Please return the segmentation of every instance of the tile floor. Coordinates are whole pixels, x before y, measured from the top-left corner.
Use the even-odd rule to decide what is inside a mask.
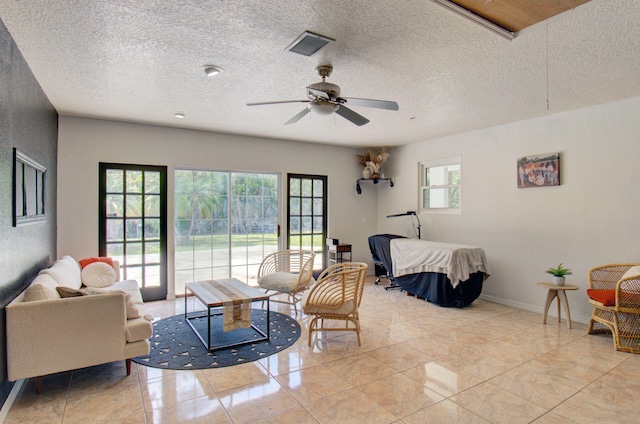
[[[552,319],[544,326],[541,315],[479,300],[464,309],[441,308],[396,291],[386,291],[371,280],[367,283],[360,312],[363,330],[362,346],[358,347],[354,333],[329,333],[309,349],[306,330],[295,345],[280,354],[242,365],[218,369],[189,371],[165,371],[134,364],[131,377],[125,376],[124,361],[45,377],[43,395],[35,396],[33,379],[28,380],[4,423],[302,423],[539,423],[639,423],[640,417],[640,356],[614,351],[610,336],[587,336],[586,325],[575,323],[572,330]],[[159,319],[183,312],[184,300],[147,303],[146,311]],[[308,317],[298,316],[302,326],[308,325]],[[287,306],[274,304],[282,312],[288,311]]]

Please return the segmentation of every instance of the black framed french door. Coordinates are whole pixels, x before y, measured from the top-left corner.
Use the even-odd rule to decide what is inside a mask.
[[[316,254],[314,270],[324,269],[327,265],[326,245],[327,231],[327,210],[328,176],[300,174],[287,174],[287,227],[288,231],[287,244],[287,249],[312,249]]]
[[[129,279],[137,281],[145,301],[165,299],[167,292],[167,166],[160,166],[108,163],[99,163],[99,255],[112,257],[120,262],[122,279]]]

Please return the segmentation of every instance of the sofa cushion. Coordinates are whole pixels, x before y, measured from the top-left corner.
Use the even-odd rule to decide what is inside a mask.
[[[137,307],[134,303],[130,294],[120,290],[116,290],[101,288],[91,287],[87,287],[79,290],[83,295],[99,295],[111,293],[121,293],[125,295],[127,319],[139,318],[141,315]]]
[[[143,305],[143,301],[139,287],[137,281],[133,280],[125,280],[121,281],[118,281],[107,288],[110,290],[117,290],[122,291],[129,294],[134,304],[139,305]]]
[[[80,287],[82,283],[81,278],[81,269],[77,261],[73,257],[66,255],[54,263],[54,266],[63,267],[70,273],[74,283],[72,287]]]
[[[112,265],[110,265],[104,262],[94,262],[87,265],[82,269],[81,276],[83,284],[88,287],[106,287],[112,285],[116,280],[116,273]]]
[[[40,284],[53,290],[55,290],[58,285],[58,283],[50,276],[49,275],[40,273],[30,284]]]
[[[82,284],[80,266],[71,256],[65,256],[58,260],[49,268],[41,270],[39,274],[43,274],[48,275],[54,279],[59,286],[64,286],[74,288],[80,288]]]
[[[147,316],[143,317],[139,317],[134,319],[127,320],[125,328],[125,337],[127,342],[131,343],[147,339],[151,337],[153,332],[153,328],[151,323]]]
[[[31,283],[27,288],[24,293],[23,301],[26,302],[48,300],[60,299],[60,297],[55,289],[42,284],[35,284]]]
[[[335,309],[330,308],[326,306],[312,305],[308,303],[308,300],[310,292],[306,292],[301,302],[304,313],[307,314],[332,313],[336,314],[343,315],[347,314],[351,312],[355,309],[355,300],[351,300],[342,304],[339,308]]]
[[[275,273],[264,275],[258,279],[258,284],[261,288],[288,293],[293,291],[297,288],[299,279],[299,274],[296,274],[288,272],[275,272]]]

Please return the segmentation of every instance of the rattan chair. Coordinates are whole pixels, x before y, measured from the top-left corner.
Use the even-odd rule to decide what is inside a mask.
[[[315,252],[308,250],[282,250],[267,255],[263,260],[259,268],[257,276],[257,281],[259,286],[264,289],[266,294],[270,293],[270,300],[274,302],[289,304],[293,306],[297,315],[297,304],[301,299],[302,293],[314,284],[313,271]],[[288,297],[288,301],[272,298],[281,294],[286,294]]]
[[[308,343],[310,347],[313,332],[322,331],[356,331],[358,343],[360,347],[360,325],[358,311],[361,302],[368,265],[364,263],[350,262],[344,262],[335,264],[326,269],[319,277],[317,282],[305,296],[302,305],[304,313],[313,317],[309,325],[309,332]],[[324,327],[324,319],[331,320],[345,320],[345,327]],[[354,327],[349,327],[349,323],[353,323]]]
[[[588,334],[607,333],[612,332],[615,350],[636,353],[640,353],[640,263],[634,263],[605,265],[594,268],[589,272],[589,288],[587,292],[590,302],[594,307],[588,330]]]

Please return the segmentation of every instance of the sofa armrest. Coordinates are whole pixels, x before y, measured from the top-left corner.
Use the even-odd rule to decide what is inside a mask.
[[[18,379],[50,374],[124,359],[126,313],[124,293],[108,293],[108,294],[29,302],[12,303],[6,307],[8,377],[12,382]]]

